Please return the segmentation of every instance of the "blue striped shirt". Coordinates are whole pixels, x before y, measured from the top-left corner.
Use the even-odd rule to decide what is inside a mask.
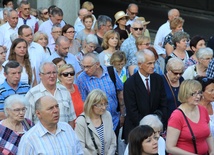
[[[56,133],[55,134],[51,133],[42,125],[40,121],[38,123],[22,136],[21,140],[18,147],[18,154],[16,155],[36,155],[40,154],[45,155],[83,155],[83,153],[81,145],[75,133],[71,127],[71,126],[64,122],[58,122],[57,127]]]
[[[103,72],[102,76],[101,77],[89,76],[87,75],[85,71],[84,71],[78,76],[77,80],[77,84],[81,93],[83,101],[85,101],[85,100],[87,96],[92,90],[96,89],[100,89],[105,92],[108,100],[109,108],[107,109],[111,114],[112,117],[114,130],[115,130],[119,122],[119,113],[117,110],[118,103],[117,99],[116,92],[114,84],[111,79],[105,66],[102,66]],[[119,77],[117,73],[115,71],[116,82],[116,86],[117,90],[122,91],[123,89],[123,84]]]
[[[96,130],[100,139],[102,147],[101,150],[101,155],[104,155],[104,151],[105,153],[104,148],[105,150],[104,145],[105,147],[104,138],[104,128],[103,123],[98,127],[96,127]]]

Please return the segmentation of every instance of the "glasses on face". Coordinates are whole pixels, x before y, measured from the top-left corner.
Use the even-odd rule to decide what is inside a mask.
[[[202,95],[202,91],[197,91],[193,93],[192,92],[191,96],[195,97],[199,95],[201,96]]]
[[[21,113],[25,113],[27,109],[26,107],[23,108],[11,109],[13,112],[17,114],[23,112]]]
[[[54,31],[51,33],[60,33],[61,35],[62,31]]]
[[[135,31],[139,31],[137,30],[141,31],[144,29],[142,28],[136,28],[132,27]]]
[[[206,61],[211,61],[212,58],[200,58]]]
[[[144,43],[146,44],[142,44],[140,45],[150,46],[151,43]]]
[[[52,71],[54,72],[50,72],[42,73],[41,74],[49,76],[54,75],[54,76],[57,75],[58,72]]]
[[[48,14],[48,10],[47,12],[43,12],[44,15],[47,15]]]
[[[69,32],[65,32],[68,33],[76,33],[76,31],[67,31]]]
[[[101,107],[108,108],[109,104],[108,106],[108,103],[104,103],[106,104],[95,104],[94,106],[98,108],[103,108]]]
[[[75,72],[64,72],[66,73],[61,73],[61,75],[65,76],[63,77],[68,77],[70,74],[70,76],[74,76],[75,74]]]
[[[183,73],[184,72],[177,73],[179,72],[175,72],[171,70],[172,73],[177,76],[177,75],[181,76]]]
[[[93,12],[93,9],[87,11],[92,12]]]
[[[85,66],[83,65],[81,66],[85,69],[89,69],[93,67],[96,63],[93,64],[89,66]]]
[[[129,9],[130,14],[133,15],[137,15],[139,13],[137,12],[131,12]]]

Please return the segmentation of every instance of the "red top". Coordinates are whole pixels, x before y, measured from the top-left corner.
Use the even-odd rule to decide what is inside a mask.
[[[208,145],[206,141],[206,138],[210,135],[209,120],[209,116],[207,110],[203,107],[199,105],[198,104],[200,115],[200,117],[198,123],[195,123],[191,121],[187,116],[187,118],[194,134],[196,138],[196,145],[198,153],[199,154],[204,154],[208,152]],[[168,122],[168,126],[175,128],[181,131],[177,142],[177,147],[192,153],[196,153],[194,151],[194,146],[192,140],[192,136],[184,117],[180,110],[174,110]]]
[[[77,118],[83,111],[84,103],[83,103],[81,95],[77,86],[77,85],[74,84],[74,89],[76,90],[72,93],[70,93],[72,98],[74,108]]]

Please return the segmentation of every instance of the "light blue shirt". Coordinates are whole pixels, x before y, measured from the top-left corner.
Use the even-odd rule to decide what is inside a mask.
[[[45,155],[83,155],[82,147],[74,131],[71,127],[71,126],[66,123],[62,122],[58,122],[57,127],[56,133],[55,134],[51,133],[42,125],[40,121],[38,123],[27,132],[23,135],[19,144],[18,151],[17,155],[36,155],[40,154]]]

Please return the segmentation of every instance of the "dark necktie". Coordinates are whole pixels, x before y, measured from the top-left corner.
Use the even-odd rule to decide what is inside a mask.
[[[149,80],[148,78],[144,79],[146,80],[146,88],[149,95],[150,93]]]

